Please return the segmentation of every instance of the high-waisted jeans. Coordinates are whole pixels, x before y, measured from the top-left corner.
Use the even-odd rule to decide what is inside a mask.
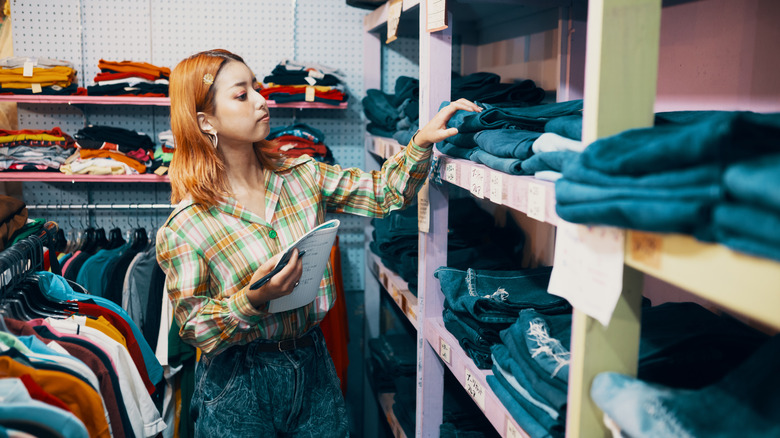
[[[235,346],[212,357],[202,357],[196,369],[196,386],[191,407],[192,417],[195,421],[195,433],[197,437],[343,437],[348,436],[348,422],[344,400],[340,388],[340,383],[320,329],[314,327],[315,345],[288,351],[260,352],[256,346],[269,341],[257,340],[245,345]]]

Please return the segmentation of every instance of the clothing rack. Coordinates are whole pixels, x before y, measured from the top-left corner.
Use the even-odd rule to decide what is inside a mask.
[[[28,274],[44,269],[44,247],[55,238],[57,231],[56,226],[51,229],[45,228],[39,234],[29,236],[0,252],[0,297],[4,296],[6,290],[12,289],[26,278]]]
[[[173,209],[175,205],[167,204],[140,204],[115,204],[44,204],[28,205],[26,206],[28,210],[53,210],[57,209],[72,210],[144,210]]]

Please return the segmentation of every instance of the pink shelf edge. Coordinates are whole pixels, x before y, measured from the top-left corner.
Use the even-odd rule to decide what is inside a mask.
[[[68,95],[63,96],[51,95],[40,96],[36,95],[0,95],[0,101],[23,103],[41,103],[64,104],[88,104],[109,105],[113,104],[122,105],[139,105],[162,106],[170,106],[170,99],[167,97],[141,97],[119,96],[90,96]],[[279,103],[268,100],[269,108],[315,109],[346,109],[348,105],[344,102],[338,105],[332,105],[315,102],[301,102]]]
[[[169,179],[167,175],[161,176],[153,174],[143,175],[71,175],[46,172],[4,172],[0,171],[0,181],[17,181],[40,182],[121,182],[125,183],[132,182],[151,182],[168,183]]]
[[[382,264],[381,260],[376,254],[368,254],[369,260],[376,265],[376,272],[372,271],[379,283],[400,310],[414,327],[419,332],[419,311],[418,302],[414,296],[408,289],[408,284],[397,274]],[[388,271],[387,281],[398,289],[399,294],[412,296],[406,299],[411,302],[411,297],[415,298],[415,303],[408,302],[409,309],[405,310],[402,305],[396,298],[392,296],[392,292],[383,282],[381,278],[382,270]]]
[[[507,438],[507,422],[511,421],[516,430],[524,437],[530,437],[517,423],[495,394],[487,383],[486,376],[492,375],[492,371],[479,369],[467,355],[456,339],[445,327],[441,317],[424,318],[423,328],[425,339],[441,359],[439,342],[441,338],[450,346],[451,358],[451,364],[442,359],[442,362],[456,378],[465,389],[465,379],[464,370],[468,369],[485,391],[485,408],[483,412],[498,433],[503,437]]]

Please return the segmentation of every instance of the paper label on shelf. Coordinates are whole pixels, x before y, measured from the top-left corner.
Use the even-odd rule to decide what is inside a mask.
[[[598,226],[589,227],[560,221],[557,227],[553,270],[548,287],[548,292],[566,298],[573,307],[596,319],[604,325],[608,325],[622,291],[625,231],[619,228]]]
[[[440,338],[440,343],[439,354],[443,361],[450,365],[451,365],[451,349],[449,344],[442,338]]]
[[[489,198],[491,202],[498,204],[503,204],[503,178],[501,173],[497,172],[490,172],[490,185]]]
[[[642,263],[652,268],[657,269],[661,269],[661,255],[663,238],[657,234],[631,230],[628,234],[629,236],[629,256],[637,262]]]
[[[426,30],[429,32],[433,32],[445,29],[447,28],[447,21],[446,0],[427,0],[426,6],[427,10],[426,25]]]
[[[482,411],[485,411],[485,397],[486,395],[484,387],[481,384],[471,373],[468,369],[465,369],[465,389],[478,405]]]
[[[153,172],[156,174],[161,176],[165,174],[167,172],[168,168],[167,166],[160,166]]]
[[[31,77],[33,76],[33,72],[34,62],[29,61],[25,61],[27,62],[24,62],[23,71],[23,77]]]
[[[429,184],[427,180],[418,192],[418,230],[423,233],[429,233],[430,227],[430,223],[429,192]]]
[[[388,279],[387,274],[383,271],[381,271],[379,275],[380,282],[386,291],[390,292],[391,291],[389,287],[388,286]]]
[[[545,215],[546,201],[546,188],[542,185],[532,182],[528,184],[527,197],[527,215],[531,218],[544,222],[546,217]]]
[[[454,163],[450,163],[448,162],[445,167],[445,180],[450,183],[457,184],[457,165]]]
[[[506,437],[509,438],[523,438],[523,437],[513,423],[507,416],[506,419]]]
[[[397,39],[397,32],[403,7],[403,0],[391,0],[388,4],[387,31],[387,35],[386,44],[389,44]]]
[[[485,175],[484,170],[479,168],[473,167],[471,170],[470,186],[470,190],[471,194],[480,199],[484,198],[484,187]]]
[[[32,93],[36,94],[42,92],[42,87],[40,83],[32,83],[31,86]]]
[[[315,88],[312,86],[306,86],[305,91],[305,101],[308,102],[314,102],[315,100]]]

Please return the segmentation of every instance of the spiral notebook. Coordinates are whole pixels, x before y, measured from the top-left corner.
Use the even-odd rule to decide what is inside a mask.
[[[338,220],[330,220],[311,230],[284,250],[286,254],[297,248],[300,252],[305,251],[305,255],[301,258],[303,265],[303,272],[298,284],[290,294],[270,301],[269,306],[269,312],[276,313],[295,309],[311,303],[317,296],[320,284],[324,276],[325,271],[340,223]]]

